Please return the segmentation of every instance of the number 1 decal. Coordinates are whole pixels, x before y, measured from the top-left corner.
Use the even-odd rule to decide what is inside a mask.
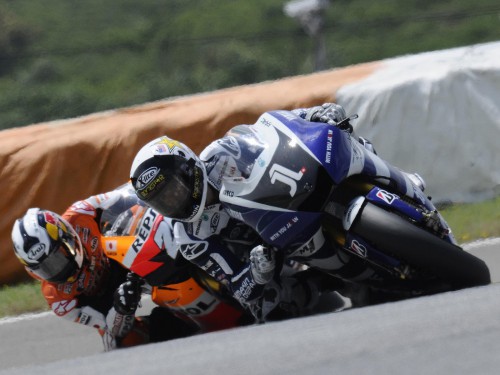
[[[303,174],[303,168],[299,172],[295,172],[280,165],[275,163],[270,169],[269,174],[271,179],[271,183],[274,184],[277,180],[289,186],[290,188],[290,194],[292,198],[295,195],[297,190],[297,182],[302,178]]]

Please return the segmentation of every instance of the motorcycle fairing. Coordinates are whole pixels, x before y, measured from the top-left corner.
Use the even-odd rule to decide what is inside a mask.
[[[363,147],[350,133],[337,127],[322,123],[312,123],[304,120],[299,117],[291,117],[289,112],[282,111],[268,112],[277,119],[274,123],[278,130],[288,133],[290,138],[299,137],[303,143],[316,157],[317,162],[323,165],[335,184],[338,185],[348,177],[356,175],[362,175],[371,177],[383,184],[393,186],[398,192],[414,199],[416,195],[414,186],[408,177],[397,168],[391,165],[372,152]]]
[[[319,225],[322,216],[322,212],[310,212],[288,211],[277,210],[275,211],[264,209],[243,207],[227,203],[227,206],[232,213],[257,231],[262,239],[267,243],[280,248],[290,246],[292,242],[299,244],[310,238]]]
[[[302,205],[308,200],[315,185],[320,164],[315,155],[298,139],[294,137],[292,132],[285,127],[279,132],[276,127],[280,124],[274,117],[264,114],[255,125],[248,127],[253,132],[253,137],[236,138],[240,148],[244,150],[256,143],[260,143],[265,140],[265,146],[260,153],[252,156],[254,160],[248,160],[244,163],[254,165],[247,178],[241,178],[223,179],[220,198],[232,216],[247,223],[256,230],[265,241],[280,248],[290,241],[289,233],[294,232],[294,239],[298,240],[298,234],[308,232],[308,228],[317,227],[321,214],[318,210],[323,202],[317,207],[309,207],[312,211],[296,213]]]
[[[417,210],[416,208],[409,205],[405,202],[397,195],[384,190],[379,188],[380,187],[375,186],[366,196],[367,199],[377,205],[396,211],[400,212],[417,222],[423,222],[424,218],[421,210]]]
[[[345,244],[344,248],[357,256],[372,262],[376,264],[380,267],[380,265],[386,265],[385,270],[392,272],[391,270],[399,268],[401,266],[401,262],[394,258],[388,256],[375,248],[361,237],[351,233],[347,233]]]
[[[235,133],[234,140],[242,151],[257,142],[261,145],[258,152],[250,154],[252,159],[244,162],[252,167],[247,178],[241,177],[223,179],[219,197],[232,216],[249,224],[260,234],[264,241],[281,248],[297,242],[316,228],[321,218],[321,212],[331,189],[351,175],[363,174],[378,180],[413,198],[416,190],[406,175],[363,147],[346,132],[324,123],[312,123],[304,120],[290,112],[282,111],[274,111],[263,114],[254,125],[246,127],[252,132],[252,137],[247,131],[244,138]]]
[[[266,146],[260,154],[253,154],[255,160],[249,160],[244,162],[254,165],[247,178],[223,179],[220,197],[222,201],[240,202],[242,206],[251,206],[253,202],[265,204],[260,208],[289,209],[296,209],[301,199],[305,199],[304,194],[312,192],[319,168],[324,168],[334,183],[338,185],[349,176],[362,175],[373,178],[381,183],[392,187],[402,194],[414,199],[422,199],[407,176],[398,169],[392,166],[373,153],[367,150],[348,133],[328,124],[308,122],[289,112],[277,111],[263,114],[251,128],[259,142],[266,141]],[[241,149],[247,148],[247,140],[235,137]]]
[[[143,215],[134,231],[131,235],[111,236],[103,236],[101,239],[103,246],[108,257],[116,260],[126,268],[147,280],[150,285],[162,285],[167,283],[178,282],[189,277],[186,273],[178,271],[182,267],[179,263],[177,249],[174,245],[172,236],[169,225],[165,218],[151,209],[147,209]]]
[[[432,213],[435,217],[435,223],[431,226],[435,226],[435,230],[442,238],[451,243],[456,244],[456,241],[448,225],[442,216],[438,212],[432,203],[426,198],[417,199],[417,202],[421,204],[424,209],[415,207],[406,202],[397,195],[384,190],[376,186],[374,186],[370,192],[366,196],[367,200],[379,206],[394,212],[394,211],[398,212],[404,216],[413,220],[423,226],[429,226],[429,215]]]

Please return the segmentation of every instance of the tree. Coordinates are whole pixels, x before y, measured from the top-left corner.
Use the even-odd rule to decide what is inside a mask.
[[[28,47],[32,39],[32,32],[29,27],[24,25],[10,12],[0,6],[0,76],[7,74],[19,60],[23,53]]]

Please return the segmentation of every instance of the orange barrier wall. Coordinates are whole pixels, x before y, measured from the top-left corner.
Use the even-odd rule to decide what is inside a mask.
[[[29,278],[13,252],[10,235],[13,223],[30,207],[39,207],[62,213],[71,203],[95,194],[110,190],[128,180],[131,162],[137,151],[148,141],[160,135],[166,135],[184,142],[198,153],[212,140],[223,135],[230,127],[243,123],[253,123],[263,111],[275,109],[288,109],[311,106],[335,100],[335,93],[341,86],[364,79],[377,68],[378,63],[369,63],[307,75],[173,99],[71,119],[39,124],[0,131],[0,189],[2,198],[0,204],[0,284],[13,283]]]

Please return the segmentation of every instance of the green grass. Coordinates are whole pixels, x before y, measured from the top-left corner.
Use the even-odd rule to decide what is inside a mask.
[[[448,206],[440,211],[453,230],[456,238],[459,243],[464,243],[483,238],[500,237],[500,196],[495,199],[475,204],[457,204]],[[17,315],[23,313],[43,311],[49,310],[47,304],[41,294],[39,282],[36,281],[16,286],[5,286],[0,289],[0,317],[11,316]]]
[[[452,229],[458,242],[463,243],[469,242],[477,239],[493,237],[500,237],[500,197],[479,203],[473,204],[454,204],[440,211]]]
[[[31,312],[36,312],[48,310],[48,305],[41,293],[40,284],[38,281],[34,281],[14,286],[3,286],[0,290],[0,317],[20,315],[19,314]]]

